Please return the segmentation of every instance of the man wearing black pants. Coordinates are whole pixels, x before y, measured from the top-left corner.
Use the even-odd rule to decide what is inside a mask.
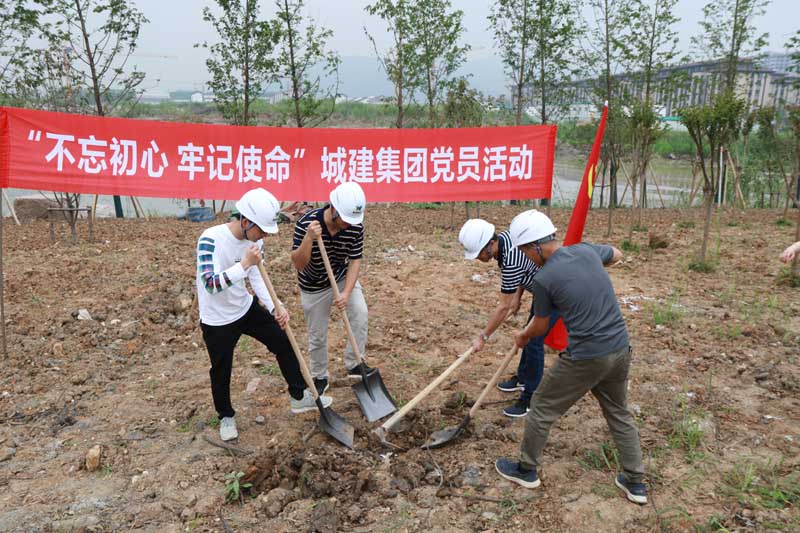
[[[279,204],[272,194],[263,189],[254,189],[246,193],[236,204],[237,213],[230,222],[207,229],[198,240],[197,253],[197,285],[201,327],[211,362],[210,377],[214,405],[220,419],[220,438],[225,441],[239,437],[230,396],[230,386],[234,349],[242,333],[255,338],[275,354],[281,371],[289,387],[291,409],[294,414],[316,409],[312,395],[306,388],[297,360],[283,329],[288,323],[289,315],[285,310],[280,316],[274,316],[275,308],[256,265],[260,262],[263,245],[261,238],[278,232],[277,219]],[[244,278],[247,278],[259,302],[247,290]],[[332,399],[322,396],[321,400],[324,406],[331,405]]]

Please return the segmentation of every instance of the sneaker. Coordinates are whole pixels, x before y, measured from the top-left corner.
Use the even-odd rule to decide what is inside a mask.
[[[503,392],[511,392],[520,391],[524,390],[524,384],[519,382],[516,375],[511,378],[505,381],[498,383],[497,386],[498,389]]]
[[[535,468],[528,470],[521,467],[519,463],[507,458],[500,458],[495,463],[496,470],[503,478],[516,483],[526,488],[532,489],[540,486],[540,481]]]
[[[297,400],[291,397],[291,411],[295,414],[303,413],[309,411],[316,410],[317,406],[309,389],[304,389],[303,399]],[[329,407],[332,403],[332,397],[321,395],[320,398],[323,407]]]
[[[375,369],[362,362],[352,368],[347,370],[347,374],[350,379],[361,380],[362,378],[362,373],[361,369],[363,366],[364,374],[368,375],[375,371]]]
[[[530,409],[529,407],[530,401],[519,399],[514,404],[503,409],[503,414],[508,417],[514,418],[523,417],[528,413]]]
[[[225,417],[220,420],[219,430],[221,441],[229,441],[238,438],[238,432],[235,420],[233,417]]]
[[[326,378],[314,378],[313,383],[319,395],[323,395],[329,388],[329,380]]]
[[[646,487],[644,483],[633,483],[628,481],[624,474],[619,474],[615,480],[615,485],[624,491],[628,500],[638,504],[647,504],[647,498]]]

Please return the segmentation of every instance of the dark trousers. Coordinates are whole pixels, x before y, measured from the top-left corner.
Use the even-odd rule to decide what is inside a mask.
[[[582,360],[572,360],[566,352],[562,353],[535,394],[526,421],[524,435],[521,447],[520,464],[526,468],[539,467],[543,448],[547,441],[551,425],[588,392],[592,393],[598,401],[620,455],[620,462],[628,481],[635,483],[643,482],[644,470],[638,430],[634,419],[627,406],[627,387],[632,350],[627,346],[614,352],[594,359]]]
[[[528,404],[532,396],[538,387],[542,379],[544,372],[544,340],[546,336],[556,323],[560,315],[556,310],[551,315],[548,330],[544,335],[531,339],[522,352],[517,372],[518,381],[524,384],[524,389],[521,394],[520,400]],[[534,315],[534,307],[532,302],[528,320],[532,320]]]
[[[254,297],[251,307],[244,316],[232,323],[221,326],[212,326],[201,323],[203,336],[211,361],[210,375],[212,394],[215,408],[220,418],[233,417],[235,412],[231,404],[230,389],[234,348],[242,334],[248,335],[262,343],[270,351],[275,354],[281,372],[289,387],[289,394],[296,399],[301,399],[306,386],[301,373],[300,368],[287,336],[272,315],[263,308]]]

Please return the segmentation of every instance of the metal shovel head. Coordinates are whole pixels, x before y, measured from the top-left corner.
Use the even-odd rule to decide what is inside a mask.
[[[355,393],[363,413],[369,422],[373,422],[382,418],[396,411],[397,407],[394,401],[385,386],[378,369],[374,369],[371,373],[367,374],[365,379],[351,385],[351,387]]]
[[[434,449],[442,447],[454,440],[461,434],[469,423],[470,419],[469,414],[456,426],[451,426],[441,430],[432,433],[429,439],[421,448],[424,449]]]
[[[349,448],[353,448],[354,436],[354,427],[341,416],[329,407],[323,407],[319,398],[316,403],[320,411],[320,417],[318,424],[320,429],[334,438],[341,443]]]

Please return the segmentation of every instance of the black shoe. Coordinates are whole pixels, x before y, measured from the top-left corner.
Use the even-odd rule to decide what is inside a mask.
[[[529,470],[525,469],[517,462],[507,458],[500,458],[495,462],[496,471],[504,478],[529,489],[537,488],[541,483],[535,468]]]
[[[365,375],[369,375],[376,370],[370,367],[365,363],[363,362],[348,370],[347,371],[348,378],[356,380],[362,380],[362,366]]]
[[[530,401],[520,399],[512,405],[503,409],[503,414],[507,416],[512,418],[523,417],[529,412]]]
[[[627,480],[626,476],[623,474],[619,474],[615,480],[615,485],[624,491],[628,500],[641,505],[647,504],[647,493],[645,483],[633,483]]]
[[[320,396],[326,392],[329,388],[329,382],[327,378],[323,378],[319,379],[314,377],[313,382],[317,392]]]
[[[524,390],[524,384],[519,382],[516,375],[511,377],[511,378],[505,381],[501,382],[497,384],[497,388],[501,391],[506,392],[511,392],[520,391]]]

